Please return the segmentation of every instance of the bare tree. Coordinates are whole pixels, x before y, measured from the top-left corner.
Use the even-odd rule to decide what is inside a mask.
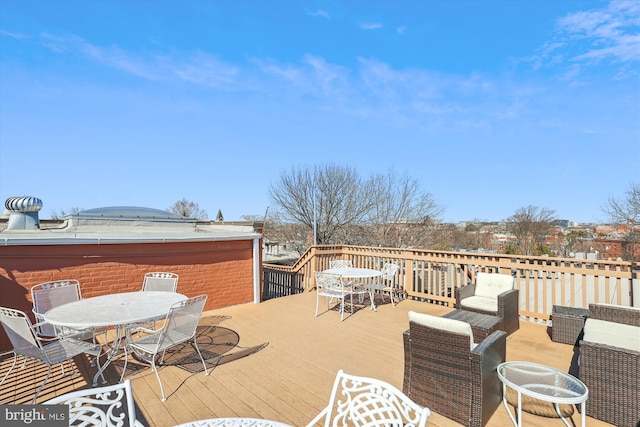
[[[363,190],[364,186],[360,178],[354,169],[329,164],[309,168],[300,167],[292,169],[289,173],[282,173],[278,182],[269,186],[269,195],[277,208],[273,215],[282,222],[302,223],[308,230],[315,230],[318,244],[332,243],[332,238],[338,229],[360,222],[371,205],[371,200]]]
[[[612,222],[625,225],[629,227],[629,231],[624,238],[622,242],[622,257],[626,260],[637,261],[637,255],[640,251],[637,249],[640,244],[640,184],[632,183],[625,193],[625,199],[617,199],[613,197],[609,197],[608,202],[602,209]]]
[[[51,219],[55,220],[59,220],[68,215],[70,215],[78,213],[82,211],[84,209],[77,207],[73,207],[67,211],[63,210],[58,211],[54,210],[50,211]]]
[[[612,222],[623,224],[640,224],[640,184],[632,183],[629,188],[625,193],[625,199],[617,199],[612,196],[609,197],[608,202],[602,209]]]
[[[328,164],[319,166],[294,168],[289,172],[282,174],[278,182],[270,186],[269,195],[277,209],[273,216],[282,223],[301,223],[311,235],[315,232],[318,244],[383,245],[398,246],[400,242],[411,240],[422,233],[416,231],[416,226],[430,225],[441,211],[429,194],[422,191],[416,181],[405,176],[399,178],[392,170],[385,174],[374,175],[364,181],[353,168]]]
[[[554,210],[529,205],[529,206],[519,208],[511,217],[507,218],[507,229],[517,238],[516,249],[519,254],[528,255],[540,255],[548,249],[545,244],[546,238],[556,219]]]
[[[424,233],[438,220],[438,216],[442,213],[442,208],[436,204],[431,194],[423,191],[418,181],[406,175],[399,176],[391,169],[384,174],[373,175],[370,182],[372,193],[376,199],[367,215],[369,224],[373,227],[374,240],[378,245],[400,247],[407,246],[416,247],[426,245],[424,239],[431,233]]]
[[[167,210],[174,213],[187,217],[193,218],[204,221],[208,219],[208,215],[206,210],[200,208],[198,204],[184,198],[174,203],[174,204]]]

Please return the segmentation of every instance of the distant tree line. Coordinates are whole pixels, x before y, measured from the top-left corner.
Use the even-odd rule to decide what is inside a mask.
[[[393,169],[362,178],[354,168],[332,164],[323,164],[314,166],[296,167],[282,173],[277,181],[269,185],[268,193],[274,208],[268,216],[244,215],[243,219],[264,222],[264,236],[271,241],[285,242],[301,254],[312,244],[329,245],[333,244],[443,250],[478,249],[490,247],[491,234],[481,232],[481,223],[470,221],[463,230],[440,222],[439,217],[443,210],[430,193],[425,191],[417,180],[405,175],[398,175]],[[580,241],[586,237],[583,231],[570,231],[567,235],[556,236],[554,248],[548,245],[550,233],[558,221],[554,210],[529,205],[518,209],[505,220],[505,230],[515,239],[503,249],[507,254],[567,256],[570,251],[581,250]],[[623,259],[633,260],[640,240],[640,193],[640,185],[632,182],[622,199],[610,197],[602,209],[611,223],[629,226],[629,231],[623,241]],[[182,198],[173,204],[168,211],[205,221],[209,214],[195,202]],[[52,212],[53,220],[82,210],[73,208],[68,211]],[[220,209],[215,221],[224,221]]]

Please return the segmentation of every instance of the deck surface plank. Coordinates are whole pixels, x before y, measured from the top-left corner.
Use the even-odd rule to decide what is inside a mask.
[[[402,389],[404,351],[401,333],[408,328],[408,312],[412,310],[438,315],[452,311],[450,307],[414,301],[402,301],[395,309],[388,303],[379,305],[376,312],[364,306],[341,322],[338,311],[324,311],[326,307],[321,300],[319,317],[315,317],[315,292],[306,293],[255,304],[247,304],[205,312],[201,324],[214,325],[234,332],[239,338],[235,352],[266,344],[264,348],[242,357],[211,367],[210,376],[205,376],[203,372],[191,373],[177,366],[165,366],[159,369],[168,400],[162,403],[156,378],[150,368],[127,371],[127,378],[131,379],[139,417],[146,425],[160,427],[171,426],[193,420],[216,417],[248,417],[272,419],[302,427],[322,410],[328,399],[337,370],[342,369],[351,374],[378,378]],[[507,338],[507,360],[525,360],[545,364],[568,372],[572,362],[573,346],[551,342],[546,326],[522,321],[520,330]],[[31,363],[24,370],[17,367],[0,389],[0,403],[29,403],[35,389],[34,374],[42,378],[47,369]],[[59,369],[55,370],[39,402],[72,390],[89,386],[94,370],[83,357],[77,362],[81,375],[59,378]],[[524,424],[535,427],[562,426],[561,420],[524,413]],[[500,405],[489,422],[488,427],[500,427],[512,425],[504,408]],[[433,412],[427,424],[432,427],[454,427],[460,425]],[[110,382],[118,382],[120,372],[113,365],[106,370]],[[0,358],[0,375],[4,376],[11,363],[11,357]],[[601,427],[610,425],[587,417],[588,426]],[[579,415],[576,411],[572,419],[579,425]]]

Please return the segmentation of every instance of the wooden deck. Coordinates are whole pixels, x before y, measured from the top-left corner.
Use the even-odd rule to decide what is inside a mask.
[[[168,365],[159,370],[169,400],[161,403],[156,378],[149,368],[135,364],[126,374],[132,381],[140,421],[149,426],[171,426],[193,420],[216,417],[251,417],[277,420],[296,426],[303,426],[317,414],[327,402],[337,370],[344,369],[347,373],[378,378],[402,389],[403,367],[403,351],[402,332],[408,328],[407,314],[410,310],[442,315],[452,308],[413,301],[402,301],[395,309],[389,304],[380,305],[377,312],[364,308],[340,322],[339,312],[330,311],[314,318],[315,292],[306,293],[268,301],[260,304],[249,304],[206,312],[201,322],[203,335],[199,341],[213,367],[208,377],[202,372],[190,373],[187,361],[177,361],[180,355],[168,357]],[[546,364],[568,372],[572,363],[573,346],[551,342],[546,326],[521,322],[521,329],[507,338],[507,360],[526,360]],[[28,403],[47,370],[28,362],[25,368],[17,367],[0,389],[0,403]],[[62,393],[87,386],[87,377],[94,373],[85,358],[77,358],[76,363],[82,373],[61,378],[58,366],[38,401],[44,401]],[[561,420],[523,413],[524,424],[537,427],[562,426]],[[512,425],[503,406],[499,406],[488,425],[494,427]],[[428,426],[456,426],[460,425],[432,412]],[[111,383],[118,380],[121,361],[117,360],[106,370]],[[0,363],[0,378],[5,374],[12,360],[5,357]],[[587,425],[595,427],[610,425],[587,417]],[[572,418],[577,426],[580,422],[580,415],[576,410]],[[213,359],[216,354],[223,354],[222,358]]]

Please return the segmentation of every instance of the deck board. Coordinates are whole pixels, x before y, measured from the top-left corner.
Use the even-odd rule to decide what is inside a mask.
[[[249,355],[211,367],[209,377],[202,372],[192,373],[176,366],[166,366],[159,369],[168,400],[161,403],[159,389],[154,373],[148,369],[129,372],[138,409],[138,416],[146,425],[160,427],[176,425],[192,420],[216,417],[252,417],[278,420],[296,426],[303,426],[317,414],[327,402],[337,370],[344,369],[347,373],[378,378],[402,389],[404,351],[401,333],[408,328],[408,314],[410,310],[440,315],[452,310],[448,307],[413,301],[402,301],[395,309],[389,304],[381,304],[376,312],[364,307],[341,322],[339,312],[331,310],[315,317],[315,293],[308,292],[257,304],[247,304],[205,312],[201,323],[229,329],[239,335],[236,351],[267,343],[266,347]],[[541,363],[568,371],[572,363],[573,346],[552,342],[545,325],[521,322],[521,329],[507,338],[507,360],[525,360]],[[46,370],[29,363],[25,369],[17,368],[0,390],[0,403],[28,403],[35,389],[34,372],[43,374]],[[78,367],[83,374],[61,380],[58,369],[52,374],[51,385],[44,390],[40,402],[73,389],[87,387],[93,372],[86,358],[79,357]],[[535,427],[562,426],[562,421],[524,413],[524,424]],[[509,426],[511,422],[501,405],[487,424],[491,427]],[[451,427],[460,425],[433,412],[427,425],[434,427]],[[115,365],[106,370],[110,382],[116,382],[120,375]],[[0,363],[0,375],[4,376],[12,361],[5,357]],[[598,427],[610,425],[588,417],[588,425]],[[579,415],[577,411],[572,418],[579,425]]]

